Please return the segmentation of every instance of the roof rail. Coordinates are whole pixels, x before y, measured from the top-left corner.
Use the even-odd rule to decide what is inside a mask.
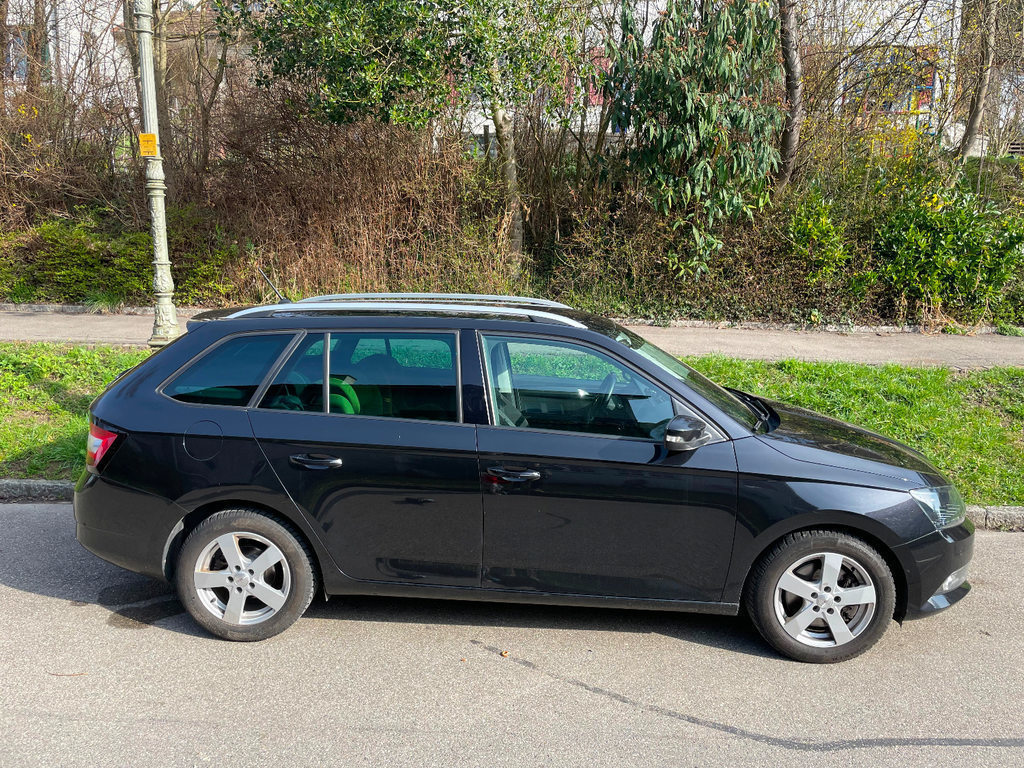
[[[300,302],[250,307],[239,310],[227,316],[228,320],[261,313],[280,313],[287,312],[300,313],[304,311],[361,310],[401,312],[444,312],[506,315],[540,320],[585,329],[586,325],[572,318],[551,312],[521,307],[511,307],[491,305],[453,304],[404,301],[358,301]]]
[[[315,303],[334,301],[423,301],[482,303],[506,303],[564,308],[572,308],[567,305],[556,301],[538,298],[506,295],[452,293],[346,293],[317,296],[302,299],[295,303]]]

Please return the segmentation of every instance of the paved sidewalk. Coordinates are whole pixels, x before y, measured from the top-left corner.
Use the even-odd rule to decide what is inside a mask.
[[[698,355],[718,353],[731,357],[768,360],[791,359],[862,362],[874,364],[892,362],[907,365],[941,365],[959,368],[982,368],[996,366],[1024,366],[1024,338],[986,334],[975,336],[889,332],[836,332],[748,329],[736,328],[631,326],[633,330],[670,352],[679,355]],[[152,333],[153,315],[104,315],[27,311],[1,311],[0,316],[0,341],[22,340],[144,345]],[[186,313],[182,313],[181,322],[185,323]]]
[[[997,366],[1024,366],[1024,338],[985,334],[974,336],[896,332],[836,332],[697,327],[659,327],[645,326],[631,328],[653,343],[676,355],[697,355],[717,353],[736,358],[773,360],[794,359],[817,361],[844,361],[874,364],[893,363],[915,366],[945,366],[957,368],[987,368]]]

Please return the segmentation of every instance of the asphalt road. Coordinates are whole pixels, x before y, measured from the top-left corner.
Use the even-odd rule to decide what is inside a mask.
[[[795,359],[818,361],[847,361],[873,364],[892,363],[917,366],[945,366],[959,368],[986,368],[996,366],[1024,366],[1024,338],[985,334],[970,337],[944,334],[802,331],[735,328],[630,326],[636,332],[674,355],[722,354],[731,357],[772,360]],[[56,341],[137,345],[145,345],[152,331],[153,315],[126,315],[68,314],[34,311],[0,311],[0,341]],[[183,324],[188,313],[182,312],[180,319]]]
[[[120,570],[85,552],[75,541],[70,505],[0,505],[0,766],[286,765],[409,766],[831,766],[1024,766],[1024,616],[1019,595],[1022,534],[979,532],[971,596],[937,618],[894,626],[869,655],[837,666],[814,666],[785,661],[769,652],[744,620],[660,613],[364,598],[319,602],[288,632],[262,644],[233,644],[206,637],[183,612],[167,586]]]

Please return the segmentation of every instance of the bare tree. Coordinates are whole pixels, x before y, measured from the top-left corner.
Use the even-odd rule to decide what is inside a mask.
[[[502,172],[509,198],[508,204],[511,216],[509,240],[513,252],[521,254],[523,247],[524,227],[521,194],[518,179],[518,163],[515,146],[514,126],[512,117],[502,104],[496,100],[491,106],[491,110],[499,152]],[[492,75],[496,82],[499,78],[496,65],[493,66]]]
[[[196,71],[193,78],[194,95],[199,113],[199,154],[196,169],[203,176],[208,168],[211,149],[211,116],[218,99],[227,64],[228,40],[226,36],[220,41],[219,54],[212,71],[205,64],[205,38],[202,33],[196,36]],[[204,82],[207,77],[211,83],[204,94]]]
[[[141,81],[138,43],[134,27],[133,8],[134,4],[133,0],[122,0],[121,4],[122,26],[124,37],[124,47],[128,54],[132,70],[132,80],[136,96],[136,103],[141,105]]]
[[[979,22],[981,26],[981,52],[976,83],[971,100],[966,127],[959,150],[960,159],[962,163],[973,150],[980,131],[980,127],[985,114],[986,105],[992,73],[995,51],[996,20],[998,12],[998,0],[981,0],[979,4]]]
[[[26,48],[27,65],[26,72],[26,88],[31,95],[39,96],[41,89],[42,77],[47,40],[47,28],[46,9],[44,0],[34,0],[33,4],[32,25]]]
[[[9,0],[0,0],[0,118],[5,113],[7,72],[7,62],[6,58],[9,44],[8,22],[9,4]]]
[[[799,24],[796,0],[778,0],[781,48],[785,73],[785,83],[788,112],[780,144],[780,167],[778,175],[778,184],[783,186],[789,183],[795,165],[801,130],[805,117],[805,110],[803,92],[803,72],[799,36]]]

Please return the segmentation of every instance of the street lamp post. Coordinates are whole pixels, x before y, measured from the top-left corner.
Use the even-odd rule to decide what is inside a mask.
[[[153,0],[135,0],[134,12],[138,42],[143,124],[143,131],[154,138],[155,150],[146,157],[145,184],[149,204],[154,255],[155,320],[149,345],[153,347],[164,346],[180,334],[175,307],[172,300],[174,285],[171,273],[167,242],[165,204],[166,185],[159,142],[153,55]]]

